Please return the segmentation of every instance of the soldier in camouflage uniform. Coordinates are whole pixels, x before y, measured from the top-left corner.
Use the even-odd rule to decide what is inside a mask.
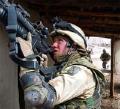
[[[103,53],[101,54],[100,58],[102,61],[102,66],[105,70],[106,68],[107,63],[110,59],[110,57],[109,53],[107,53],[105,49],[103,49]]]
[[[104,81],[104,75],[88,60],[90,60],[87,56],[87,52],[86,48],[87,46],[84,32],[78,27],[75,25],[70,23],[64,22],[65,23],[62,22],[61,24],[52,31],[50,35],[52,39],[53,57],[55,64],[56,71],[52,74],[52,79],[50,79],[47,83],[45,80],[40,74],[38,69],[29,69],[21,68],[20,78],[21,80],[22,85],[24,89],[24,94],[26,103],[38,109],[100,109],[101,99],[101,87]],[[30,42],[31,42],[31,38],[27,41],[22,40],[21,38],[17,38],[17,39],[21,46],[21,50],[22,50],[25,57],[26,57],[30,55],[34,55],[32,49]],[[47,57],[44,54],[40,57],[44,60],[42,61],[41,61],[43,66],[46,66]],[[37,61],[35,57],[34,59],[32,60]],[[66,28],[66,24],[67,26],[69,28]],[[25,81],[27,78],[27,82]]]

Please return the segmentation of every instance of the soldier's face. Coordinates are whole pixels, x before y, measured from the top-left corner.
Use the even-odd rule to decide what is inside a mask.
[[[67,54],[69,50],[68,46],[67,48],[68,39],[62,36],[57,36],[55,37],[54,37],[52,45],[54,58],[56,58],[62,56],[67,55]]]

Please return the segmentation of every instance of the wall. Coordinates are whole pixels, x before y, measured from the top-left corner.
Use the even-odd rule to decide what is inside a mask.
[[[120,74],[120,40],[116,40],[118,41],[115,41],[114,47],[115,59],[115,73]]]
[[[9,57],[8,42],[8,37],[5,31],[4,32],[4,28],[3,28],[0,23],[0,109],[19,109],[19,101],[18,86],[17,66],[13,63]]]
[[[21,109],[24,109],[24,103],[23,92],[21,88],[20,88],[19,92],[20,90],[20,96],[19,98],[18,85],[18,73],[17,75],[18,70],[17,66],[9,57],[8,41],[8,37],[6,32],[3,27],[1,23],[0,24],[0,109],[20,109],[20,107],[21,105]],[[37,11],[34,11],[30,9],[26,6],[22,5],[22,3],[20,3],[23,7],[24,9],[28,11],[28,14],[29,12],[31,16],[30,18],[32,22],[40,20],[40,19],[39,15]],[[44,21],[43,23],[47,23],[45,18],[41,18],[45,20]],[[30,109],[30,107],[26,107],[26,109]],[[20,106],[19,106],[19,102],[20,102]],[[50,62],[51,64],[51,61]]]

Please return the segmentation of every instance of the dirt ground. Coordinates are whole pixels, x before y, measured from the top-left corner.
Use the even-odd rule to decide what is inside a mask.
[[[102,104],[102,109],[120,109],[120,74],[118,75],[119,74],[114,74],[114,96],[112,99],[110,96],[110,72],[106,72],[108,73],[105,73],[106,80],[106,84],[105,89],[103,93],[102,101],[101,106]]]

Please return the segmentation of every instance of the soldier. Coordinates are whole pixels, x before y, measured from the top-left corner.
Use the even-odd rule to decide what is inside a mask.
[[[110,57],[109,53],[107,53],[105,49],[103,49],[103,53],[101,54],[100,58],[102,61],[102,66],[105,70],[106,68],[107,63],[110,59]]]
[[[26,103],[38,109],[100,109],[102,84],[104,80],[104,76],[103,75],[89,60],[91,60],[87,56],[87,52],[86,48],[87,46],[84,32],[77,26],[73,24],[61,21],[57,24],[56,25],[53,31],[51,32],[50,37],[52,38],[53,58],[55,62],[54,66],[57,70],[52,73],[52,79],[51,79],[47,82],[45,81],[45,77],[41,76],[39,72],[41,70],[37,69],[29,69],[21,68],[20,77],[21,82],[24,90],[24,95]],[[28,38],[28,41],[24,41],[23,39],[17,37],[17,41],[20,43],[21,49],[25,57],[28,57],[34,54],[32,50],[31,42],[31,38]],[[47,56],[43,54],[41,57],[42,58],[41,62],[45,68],[48,60]],[[34,61],[37,61],[37,58],[33,58]],[[30,34],[27,36],[30,37]]]

